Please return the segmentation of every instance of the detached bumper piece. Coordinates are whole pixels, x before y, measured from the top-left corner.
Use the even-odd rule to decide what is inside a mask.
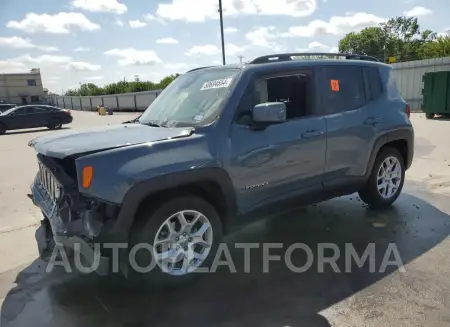
[[[42,170],[40,170],[31,186],[31,194],[29,196],[35,205],[41,209],[45,218],[41,223],[35,234],[40,257],[47,262],[51,257],[56,245],[60,246],[66,249],[76,249],[79,253],[72,251],[74,255],[83,257],[83,265],[87,267],[92,267],[96,259],[96,255],[94,249],[94,239],[100,232],[102,225],[101,217],[96,208],[89,209],[86,203],[71,203],[74,201],[68,196],[63,194],[63,187],[58,195],[53,185],[59,185],[53,175],[42,174]],[[110,259],[104,256],[100,256],[97,267],[96,273],[100,275],[107,275],[110,271]],[[77,208],[77,213],[72,211],[72,207]],[[44,185],[41,181],[41,178],[45,178]]]

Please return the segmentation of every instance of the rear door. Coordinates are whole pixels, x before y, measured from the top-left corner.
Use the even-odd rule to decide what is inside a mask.
[[[346,184],[365,174],[365,172],[375,138],[378,132],[378,126],[380,122],[377,112],[378,101],[381,90],[381,81],[376,67],[359,65],[339,64],[341,65],[328,65],[320,68],[320,74],[322,89],[322,104],[327,123],[326,180],[325,186],[330,186]],[[373,97],[369,86],[365,81],[373,80]]]

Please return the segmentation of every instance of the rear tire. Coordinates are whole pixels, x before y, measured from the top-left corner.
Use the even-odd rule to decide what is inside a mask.
[[[397,149],[390,147],[386,147],[381,150],[376,159],[369,179],[364,187],[359,192],[360,199],[375,209],[381,209],[389,207],[399,196],[403,187],[405,175],[405,167],[404,160],[400,153]]]
[[[7,129],[6,130],[6,126],[0,123],[0,135],[1,135],[5,134]]]
[[[52,119],[49,123],[47,127],[52,130],[59,129],[61,129],[62,128],[62,124],[60,120],[58,119]]]
[[[432,119],[436,116],[435,115],[434,113],[426,113],[426,119]]]
[[[154,267],[148,272],[138,272],[129,264],[129,275],[136,281],[143,282],[147,285],[169,287],[186,283],[202,273],[195,273],[195,270],[201,267],[209,267],[213,261],[222,236],[222,224],[219,216],[213,206],[205,200],[196,196],[181,196],[169,200],[155,209],[151,209],[152,205],[145,208],[139,213],[133,226],[130,239],[130,249],[139,244],[150,245],[158,253],[165,252],[170,254],[172,259],[157,261],[153,252],[142,248],[136,252],[134,256],[136,264],[140,267]],[[187,222],[191,223],[184,229],[176,222],[184,221],[180,217],[180,211]],[[196,249],[195,254],[203,254],[205,259],[196,261],[192,256],[194,252],[189,249]],[[211,242],[209,248],[201,248],[201,244]],[[184,265],[188,261],[186,273],[181,273]],[[180,262],[182,266],[180,271],[176,271]],[[181,261],[174,263],[179,257]],[[167,246],[164,251],[161,246]],[[197,233],[202,235],[198,239]],[[196,217],[197,223],[193,223]],[[167,270],[163,271],[164,265]],[[206,229],[201,233],[202,228]]]

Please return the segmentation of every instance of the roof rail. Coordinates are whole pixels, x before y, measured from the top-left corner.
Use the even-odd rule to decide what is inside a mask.
[[[274,62],[298,60],[291,57],[312,57],[317,56],[324,57],[328,57],[331,59],[337,57],[344,57],[344,59],[363,60],[379,62],[377,58],[371,56],[355,54],[337,53],[283,53],[281,54],[275,54],[263,56],[258,57],[249,62],[248,64],[258,64]]]
[[[202,67],[198,67],[190,70],[185,73],[187,73],[199,70],[208,68],[213,67],[217,67],[215,66],[206,66]]]

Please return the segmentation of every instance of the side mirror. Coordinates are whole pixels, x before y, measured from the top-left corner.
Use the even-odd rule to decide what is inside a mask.
[[[253,122],[257,123],[270,124],[274,124],[281,123],[286,121],[286,105],[281,102],[269,102],[267,103],[259,104],[254,107],[252,113]]]

